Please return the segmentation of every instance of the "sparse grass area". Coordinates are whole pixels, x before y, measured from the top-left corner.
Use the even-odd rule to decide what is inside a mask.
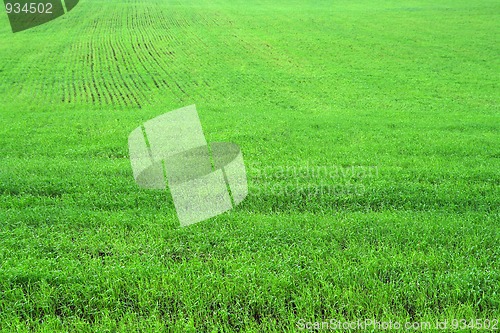
[[[315,322],[333,319],[343,322],[370,319],[405,322],[500,318],[500,174],[500,119],[498,107],[500,7],[497,1],[328,1],[252,1],[82,1],[70,14],[34,29],[12,34],[5,15],[0,15],[0,332],[296,332],[300,320]],[[233,211],[186,228],[180,228],[169,193],[143,190],[136,187],[128,159],[127,135],[147,119],[188,104],[197,104],[207,140],[235,142],[242,148],[249,177],[250,196]]]

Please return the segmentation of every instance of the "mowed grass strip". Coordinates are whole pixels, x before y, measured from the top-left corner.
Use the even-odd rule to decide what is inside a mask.
[[[114,331],[190,332],[296,332],[301,321],[352,321],[368,319],[405,322],[500,318],[499,221],[500,171],[498,92],[498,4],[494,1],[416,1],[306,2],[244,1],[81,1],[78,7],[60,19],[22,33],[12,34],[5,17],[0,27],[0,172],[0,332]],[[134,184],[127,151],[127,134],[143,122],[165,112],[196,103],[208,141],[233,141],[242,147],[249,178],[250,195],[236,210],[186,228],[179,228],[170,193],[141,190]]]

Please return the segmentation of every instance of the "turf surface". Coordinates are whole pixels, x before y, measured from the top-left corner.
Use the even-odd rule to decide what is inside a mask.
[[[36,28],[12,34],[5,14],[0,17],[0,332],[43,332],[72,331],[92,332],[288,332],[300,331],[303,323],[333,320],[347,322],[374,318],[379,321],[427,322],[500,318],[499,125],[499,5],[497,1],[267,1],[162,1],[156,0],[82,1],[70,14]],[[165,112],[196,103],[208,141],[235,142],[243,149],[250,187],[249,197],[232,212],[180,229],[169,192],[141,190],[134,183],[127,150],[127,135],[143,122]]]

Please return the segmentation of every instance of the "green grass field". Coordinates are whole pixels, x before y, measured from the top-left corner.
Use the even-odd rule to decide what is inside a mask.
[[[3,10],[0,19],[0,332],[296,332],[306,328],[304,323],[331,321],[346,322],[369,319],[407,323],[500,318],[500,114],[499,110],[500,48],[500,3],[493,0],[417,0],[304,1],[142,0],[102,1],[82,0],[72,12],[42,26],[13,34]],[[130,132],[149,118],[196,103],[208,142],[229,141],[241,146],[247,170],[250,194],[244,202],[231,212],[181,229],[169,192],[142,190],[135,185],[128,156],[127,139]],[[372,326],[362,331],[377,332],[382,329]],[[444,331],[427,327],[425,331]]]

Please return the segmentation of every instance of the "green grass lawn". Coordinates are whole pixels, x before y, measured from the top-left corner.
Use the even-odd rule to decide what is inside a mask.
[[[499,60],[500,6],[499,1],[423,0],[298,1],[148,0],[100,1],[82,0],[69,14],[36,28],[12,34],[6,14],[0,14],[0,332],[300,332],[305,322],[375,320],[407,323],[500,318],[500,163]],[[208,142],[233,142],[241,146],[247,169],[250,193],[245,201],[233,211],[181,229],[169,192],[142,190],[134,183],[127,148],[128,133],[148,119],[189,104],[196,104]],[[381,331],[374,326],[363,331]]]

